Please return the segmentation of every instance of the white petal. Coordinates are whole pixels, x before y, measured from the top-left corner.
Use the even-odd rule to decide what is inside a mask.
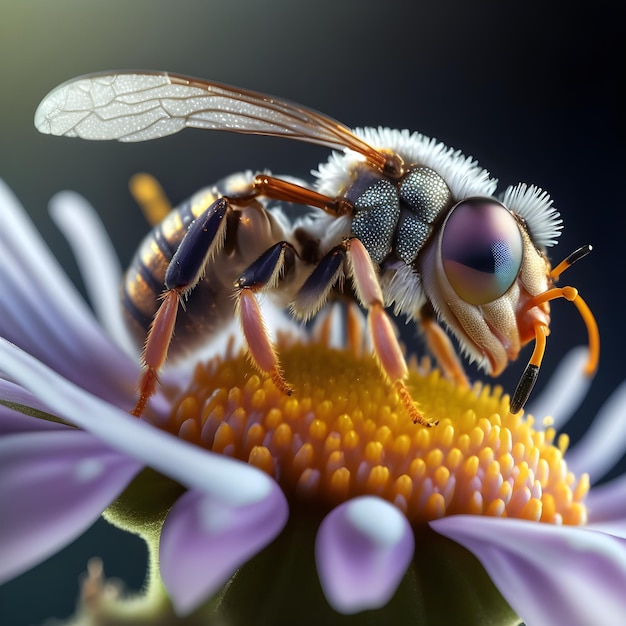
[[[626,451],[626,381],[616,389],[602,407],[582,439],[567,453],[566,458],[569,467],[576,475],[585,472],[589,473],[592,483],[597,482],[620,460]]]
[[[49,209],[51,216],[68,241],[76,258],[91,303],[102,326],[123,350],[132,356],[137,357],[137,351],[125,325],[119,300],[119,291],[122,280],[122,269],[115,251],[101,221],[93,207],[79,194],[69,191],[56,193],[50,201]]]
[[[466,547],[477,557],[506,600],[528,626],[616,626],[623,623],[626,615],[626,541],[581,527],[554,526],[550,524],[476,516],[459,515],[443,518],[430,523],[434,530]]]
[[[316,560],[320,583],[328,601],[335,610],[344,614],[351,614],[384,606],[392,597],[406,572],[414,552],[414,536],[407,519],[396,507],[377,497],[365,496],[347,501],[329,513],[320,526],[316,539]]]
[[[38,397],[49,411],[90,432],[110,445],[188,487],[211,493],[214,497],[232,505],[240,506],[257,502],[265,498],[271,491],[273,483],[269,476],[247,464],[205,451],[196,446],[158,429],[143,420],[139,420],[64,379],[46,366],[8,342],[0,338],[0,369]]]

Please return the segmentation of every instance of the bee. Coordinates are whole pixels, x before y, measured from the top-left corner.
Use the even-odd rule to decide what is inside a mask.
[[[382,128],[352,129],[309,108],[255,92],[169,73],[131,71],[86,75],[60,85],[46,96],[35,113],[35,126],[43,133],[94,140],[143,141],[163,137],[191,127],[279,137],[325,146],[334,152],[314,172],[315,184],[288,177],[248,173],[237,174],[199,192],[168,215],[145,239],[131,264],[122,289],[122,304],[128,324],[143,345],[143,367],[134,414],[140,417],[156,387],[158,374],[169,353],[176,354],[215,334],[234,314],[238,317],[252,362],[286,395],[292,391],[263,320],[258,298],[265,292],[303,321],[312,318],[331,298],[340,295],[366,309],[372,349],[384,377],[394,387],[414,422],[433,426],[412,399],[406,386],[407,367],[388,309],[419,324],[429,348],[447,376],[464,385],[468,384],[459,355],[444,327],[456,338],[462,354],[493,376],[499,375],[527,343],[535,341],[533,352],[511,401],[511,413],[521,411],[537,378],[549,333],[551,300],[563,297],[575,304],[587,326],[590,350],[586,370],[591,375],[598,365],[599,341],[595,319],[575,288],[553,286],[563,270],[592,250],[585,245],[552,269],[546,254],[561,232],[562,221],[547,192],[522,182],[496,195],[497,181],[472,158],[418,133]],[[285,208],[295,205],[301,210],[289,218]]]

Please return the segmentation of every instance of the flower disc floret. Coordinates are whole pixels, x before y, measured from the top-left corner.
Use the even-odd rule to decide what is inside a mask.
[[[444,379],[427,361],[411,364],[408,386],[426,416],[440,424],[430,429],[413,424],[397,395],[381,377],[374,359],[353,349],[334,349],[321,342],[282,344],[279,348],[286,375],[296,391],[287,397],[250,366],[243,355],[232,355],[198,366],[186,391],[172,394],[172,409],[166,429],[207,449],[246,461],[273,476],[290,499],[328,507],[360,495],[377,495],[397,505],[414,525],[457,513],[519,518],[558,524],[584,525],[587,515],[584,499],[590,485],[587,474],[577,478],[569,471],[563,457],[568,441],[561,437],[555,446],[554,428],[535,429],[533,417],[510,414],[508,397],[499,390],[477,384],[465,390]]]

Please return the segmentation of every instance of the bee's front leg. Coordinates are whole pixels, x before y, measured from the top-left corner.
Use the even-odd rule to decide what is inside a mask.
[[[349,270],[358,298],[363,306],[368,309],[368,325],[374,352],[382,372],[392,384],[398,393],[401,401],[408,411],[414,423],[419,423],[426,426],[432,426],[437,423],[429,421],[421,412],[413,400],[404,382],[408,374],[408,368],[404,356],[397,339],[395,330],[391,321],[384,308],[383,296],[374,265],[367,251],[358,238],[354,238],[346,241]]]

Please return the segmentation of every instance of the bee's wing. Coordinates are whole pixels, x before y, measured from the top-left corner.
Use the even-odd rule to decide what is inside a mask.
[[[144,71],[134,72],[124,72],[91,74],[68,81],[51,91],[40,104],[35,115],[35,127],[43,133],[95,140],[144,141],[175,133],[187,127],[192,127],[262,135],[281,136],[342,150],[348,148],[362,154],[375,165],[385,164],[385,156],[352,133],[346,126],[311,109],[261,94],[208,81],[173,74]]]

